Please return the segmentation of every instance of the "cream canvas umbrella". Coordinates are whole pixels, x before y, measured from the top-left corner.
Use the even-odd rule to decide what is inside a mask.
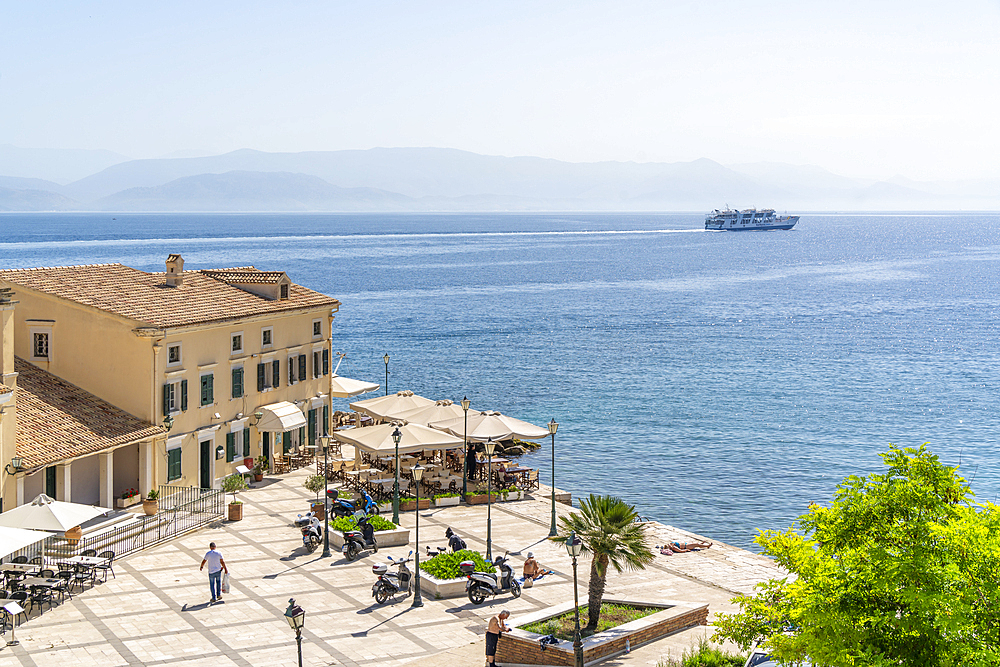
[[[426,407],[435,404],[432,400],[415,394],[411,391],[406,390],[385,396],[355,402],[350,404],[351,408],[359,412],[363,412],[376,419],[386,419],[397,413],[422,407]]]
[[[411,423],[416,423],[426,426],[433,422],[442,422],[465,417],[465,413],[461,406],[455,404],[450,400],[445,399],[437,401],[431,405],[411,409],[389,415],[392,419],[401,419]],[[479,411],[469,409],[469,417],[480,414]]]
[[[335,432],[334,437],[341,442],[353,445],[358,449],[364,450],[376,455],[383,456],[394,454],[396,446],[392,438],[393,433],[398,426],[401,434],[399,454],[409,454],[425,450],[461,448],[464,444],[463,440],[440,430],[433,429],[417,424],[400,421]]]
[[[331,384],[330,395],[334,397],[347,398],[377,390],[381,385],[339,376],[334,374],[331,378]]]
[[[96,517],[108,513],[110,509],[68,502],[57,501],[44,494],[40,494],[30,504],[22,505],[4,512],[0,516],[0,526],[29,529],[63,532]]]
[[[40,542],[50,537],[50,533],[36,530],[29,530],[25,529],[0,526],[0,558],[5,557],[24,548]]]
[[[470,441],[483,442],[489,439],[496,441],[508,440],[515,438],[529,440],[541,439],[550,435],[547,428],[542,428],[495,411],[486,411],[474,415],[470,414],[468,421],[468,431],[467,436]],[[465,436],[465,417],[441,422],[434,422],[430,424],[433,428],[443,430],[461,438]]]

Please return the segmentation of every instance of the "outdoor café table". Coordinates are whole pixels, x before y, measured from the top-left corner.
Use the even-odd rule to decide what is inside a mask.
[[[26,573],[40,570],[41,566],[36,564],[24,563],[3,563],[0,567],[0,571],[13,571]]]
[[[82,565],[93,567],[99,565],[105,564],[110,559],[91,556],[76,556],[57,560],[57,562],[61,564]]]
[[[50,578],[28,577],[20,581],[20,584],[26,588],[45,587],[52,589],[60,587],[64,582],[64,580],[60,578]]]

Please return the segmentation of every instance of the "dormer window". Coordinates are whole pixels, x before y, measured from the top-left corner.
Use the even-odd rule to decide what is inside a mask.
[[[289,297],[289,284],[280,284],[280,300],[287,300]]]
[[[174,344],[168,345],[167,350],[167,360],[168,366],[173,366],[181,364],[181,345],[178,343]]]
[[[45,332],[37,332],[33,334],[33,359],[43,359],[47,360],[49,357],[49,333]]]

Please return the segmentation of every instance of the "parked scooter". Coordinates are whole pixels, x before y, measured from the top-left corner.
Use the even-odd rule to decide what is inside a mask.
[[[378,604],[383,604],[391,597],[402,591],[408,596],[412,593],[412,574],[406,564],[411,561],[412,550],[405,559],[394,559],[388,555],[389,565],[382,563],[372,566],[373,573],[379,577],[373,587],[373,596]],[[389,566],[397,566],[397,573],[391,573],[387,571]]]
[[[304,515],[298,515],[295,525],[300,528],[304,546],[310,554],[312,553],[322,541],[323,531],[322,524],[313,512],[309,512]]]
[[[368,518],[361,510],[354,514],[359,530],[346,531],[344,534],[345,544],[342,550],[348,561],[352,561],[356,558],[364,551],[369,551],[374,554],[378,552],[378,548],[374,534],[374,529],[367,520]]]
[[[497,573],[475,572],[475,563],[470,560],[460,562],[460,569],[467,577],[466,591],[471,602],[478,605],[484,602],[487,597],[495,596],[509,590],[515,599],[521,596],[521,587],[515,578],[513,570],[507,563],[507,557],[508,551],[502,556],[497,556],[494,560],[494,566],[498,569]]]
[[[326,492],[332,515],[336,517],[341,517],[352,516],[358,511],[362,511],[368,515],[379,515],[379,510],[378,505],[364,489],[359,492],[363,495],[360,501],[353,502],[345,499],[339,498],[339,491],[330,489]]]

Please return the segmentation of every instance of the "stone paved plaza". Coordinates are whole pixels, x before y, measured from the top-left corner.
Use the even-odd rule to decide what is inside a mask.
[[[385,555],[404,556],[411,547],[387,548],[349,564],[338,552],[331,559],[305,553],[292,520],[307,509],[312,496],[301,484],[312,468],[265,480],[239,496],[244,503],[244,520],[237,522],[224,521],[115,562],[115,577],[25,622],[15,631],[19,645],[0,649],[0,666],[71,666],[158,665],[264,666],[297,664],[294,636],[283,616],[290,596],[307,611],[302,647],[305,665],[445,665],[459,667],[483,665],[483,636],[487,618],[502,606],[510,609],[515,623],[518,615],[572,599],[572,567],[563,547],[547,541],[551,504],[538,492],[533,499],[492,505],[494,554],[509,550],[517,572],[528,550],[558,575],[544,580],[514,601],[508,594],[475,607],[465,598],[438,600],[424,598],[424,608],[410,608],[411,597],[379,606],[373,601],[371,565]],[[732,609],[729,599],[738,591],[748,591],[755,582],[781,573],[768,559],[719,543],[707,551],[658,557],[655,564],[644,571],[609,575],[607,596],[670,599],[709,604],[711,613]],[[473,549],[485,551],[487,506],[462,506],[420,511],[421,544],[445,545],[444,528],[452,525]],[[604,664],[655,665],[663,656],[677,656],[706,631],[700,627],[651,644]],[[216,542],[232,574],[232,592],[210,607],[206,573],[197,570],[210,541]],[[656,540],[698,538],[681,530],[654,523]],[[581,599],[585,598],[589,560],[580,563]],[[403,525],[412,528],[416,517],[412,511],[401,515]],[[572,508],[559,504],[560,514]]]

